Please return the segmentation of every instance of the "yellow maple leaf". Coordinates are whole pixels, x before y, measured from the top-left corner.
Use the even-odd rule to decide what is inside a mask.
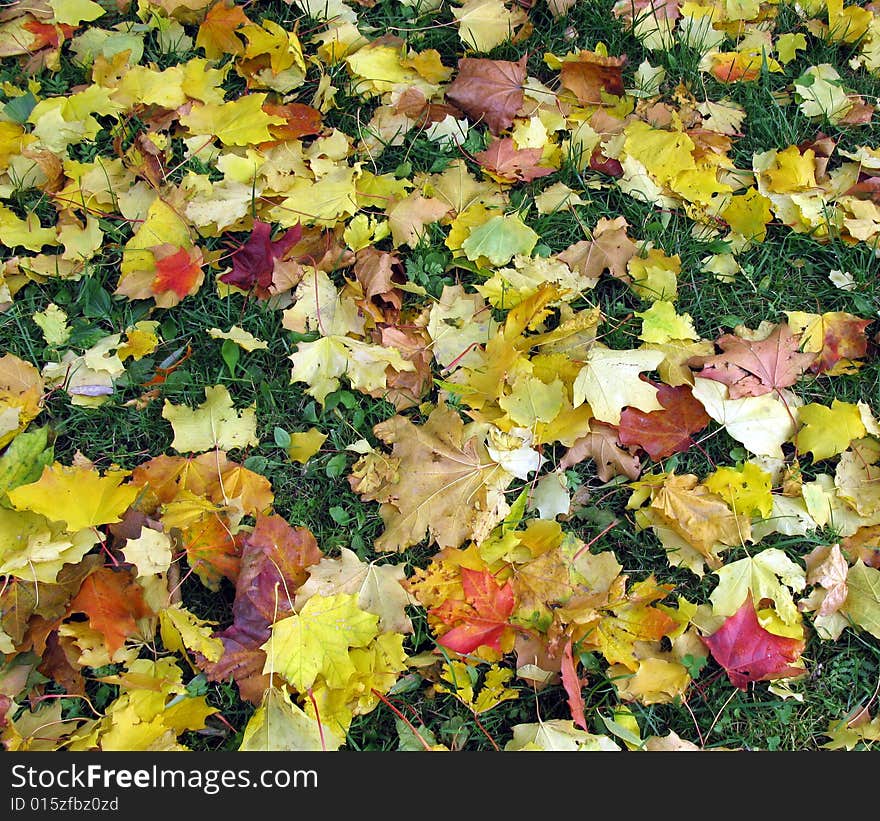
[[[490,664],[484,674],[480,686],[476,687],[471,672],[476,676],[478,672],[476,668],[461,661],[450,660],[442,665],[441,681],[435,684],[435,691],[451,694],[475,714],[479,715],[492,709],[502,702],[519,698],[519,692],[506,686],[515,672],[509,668],[503,668],[495,664]]]
[[[182,682],[182,671],[171,655],[156,660],[136,659],[119,675],[102,677],[99,681],[120,684],[122,692],[107,708],[97,727],[94,749],[119,752],[156,749],[188,749],[176,743],[176,737],[185,731],[203,729],[207,717],[219,711],[208,704],[206,696],[191,696]],[[88,745],[78,749],[91,749]]]
[[[89,467],[66,466],[57,462],[45,467],[37,482],[17,487],[7,493],[15,509],[32,511],[44,516],[51,521],[64,522],[68,532],[72,533],[99,525],[120,521],[122,515],[131,505],[140,493],[140,489],[130,484],[121,484],[129,473],[124,471],[109,471],[102,476],[97,469]]]
[[[268,654],[262,673],[282,675],[298,692],[307,692],[321,675],[329,687],[342,688],[357,671],[350,657],[351,648],[366,647],[378,634],[378,616],[362,610],[357,606],[357,596],[352,594],[337,594],[330,596],[313,595],[299,612],[272,624],[271,637],[260,647]]]
[[[169,569],[172,559],[171,539],[165,533],[144,526],[138,539],[128,538],[122,550],[126,560],[137,568],[137,577],[148,576],[164,573]]]
[[[195,666],[187,651],[192,651],[198,653],[210,662],[217,662],[224,653],[224,645],[221,639],[212,636],[212,631],[216,626],[216,622],[201,619],[180,604],[174,604],[159,611],[159,620],[160,634],[164,645],[169,651],[179,652],[195,671]]]
[[[54,246],[58,244],[57,233],[55,227],[42,227],[36,215],[29,211],[25,219],[20,218],[10,209],[0,204],[0,243],[11,249],[19,246],[38,253],[45,245]]]
[[[834,399],[830,407],[817,403],[809,403],[798,410],[798,420],[800,427],[794,439],[795,444],[800,451],[812,453],[814,462],[829,458],[846,450],[853,440],[863,437],[866,433],[857,405]]]
[[[211,338],[229,340],[233,342],[245,351],[264,350],[268,349],[268,343],[257,338],[238,326],[234,325],[227,331],[222,331],[221,329],[214,327],[207,329],[207,333]]]
[[[380,632],[413,633],[413,623],[406,612],[406,607],[416,603],[413,597],[404,587],[405,573],[402,565],[379,565],[362,561],[352,550],[342,547],[338,558],[325,557],[309,568],[309,579],[296,590],[295,609],[300,610],[312,595],[331,595],[335,593],[356,594],[358,607],[379,617],[378,628]]]
[[[665,300],[656,300],[645,312],[635,312],[635,316],[642,319],[642,329],[638,338],[648,343],[660,344],[675,340],[699,340],[699,335],[695,328],[690,314],[678,314],[673,303]]]
[[[713,612],[717,615],[730,616],[737,612],[750,593],[754,602],[759,602],[765,599],[773,602],[773,609],[784,624],[791,626],[799,624],[802,617],[794,600],[792,591],[799,592],[806,587],[806,575],[803,569],[778,548],[768,548],[755,555],[727,564],[715,571],[720,580],[710,596]]]
[[[0,449],[11,441],[40,413],[45,386],[39,371],[31,364],[11,353],[6,353],[0,359]]]
[[[262,108],[267,96],[265,93],[252,93],[221,104],[206,104],[193,107],[189,113],[180,117],[180,123],[189,130],[192,135],[214,135],[225,145],[245,146],[273,140],[269,126],[286,124],[284,118],[266,113]]]
[[[761,515],[764,519],[771,515],[773,507],[773,499],[771,494],[772,476],[753,462],[747,462],[738,468],[720,467],[702,482],[709,490],[725,499],[735,513],[742,513],[749,516]]]
[[[338,749],[344,742],[344,737],[336,733],[332,727],[309,716],[291,700],[287,686],[267,688],[260,705],[250,718],[244,730],[238,751],[259,752],[303,751],[313,752]]]
[[[205,388],[206,400],[195,409],[182,405],[178,406],[165,399],[162,416],[171,423],[175,437],[170,445],[179,452],[199,452],[217,449],[226,451],[260,444],[256,431],[256,404],[241,410],[236,409],[227,388],[221,384]]]
[[[537,723],[513,725],[513,737],[504,747],[504,751],[556,751],[560,752],[593,751],[609,752],[622,750],[609,736],[589,733],[576,727],[572,720],[551,719]]]
[[[287,455],[291,460],[304,464],[313,456],[317,453],[327,438],[327,434],[322,433],[316,428],[312,427],[308,431],[302,432],[295,432],[290,434],[290,443],[287,448]]]
[[[501,0],[465,0],[460,7],[452,7],[452,13],[458,24],[460,41],[467,49],[479,52],[487,52],[512,38],[518,28],[528,21],[528,16],[517,6],[510,10]]]
[[[30,581],[54,583],[65,564],[75,565],[99,541],[95,532],[90,526],[73,533],[66,533],[64,523],[51,521],[45,516],[25,510],[20,511],[0,507],[0,573]]]
[[[645,412],[663,409],[657,398],[657,389],[639,378],[639,373],[655,369],[664,359],[663,352],[652,350],[616,350],[604,347],[597,343],[591,349],[574,383],[573,405],[576,407],[587,401],[596,419],[615,425],[619,424],[622,409],[626,406],[635,407]]]
[[[539,422],[550,423],[555,419],[562,409],[567,397],[566,388],[558,378],[547,384],[533,376],[523,375],[514,382],[511,393],[499,399],[499,406],[506,411],[510,419],[518,425],[531,428]]]
[[[341,687],[331,686],[323,676],[319,677],[312,689],[313,704],[311,697],[305,703],[305,710],[308,715],[321,720],[342,734],[347,731],[354,716],[370,713],[381,701],[379,694],[387,693],[396,682],[406,666],[406,654],[403,648],[403,635],[395,633],[381,633],[365,647],[351,648],[350,658],[354,671]]]
[[[297,351],[288,358],[292,361],[291,382],[306,382],[309,386],[306,391],[323,405],[328,394],[336,390],[340,384],[340,379],[344,374],[355,389],[364,393],[383,392],[386,388],[386,371],[389,366],[399,372],[415,370],[415,365],[404,358],[396,348],[371,344],[344,336],[334,335],[321,338],[312,342],[299,342]]]

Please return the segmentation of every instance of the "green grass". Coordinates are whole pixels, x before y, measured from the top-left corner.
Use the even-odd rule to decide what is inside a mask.
[[[364,559],[425,567],[434,551],[425,543],[395,555],[377,555],[371,546],[384,527],[375,504],[362,502],[345,480],[356,455],[345,448],[362,437],[374,442],[373,426],[395,414],[393,406],[342,386],[322,408],[290,376],[291,338],[282,330],[280,312],[257,299],[218,295],[211,282],[173,309],[151,312],[149,305],[112,296],[123,246],[132,233],[126,222],[101,219],[108,244],[79,281],[49,280],[27,284],[0,318],[0,348],[39,366],[55,357],[31,317],[53,302],[69,312],[75,343],[83,348],[148,316],[161,321],[161,348],[131,368],[111,401],[97,409],[75,407],[60,389],[48,398],[41,418],[56,433],[55,458],[68,465],[78,453],[100,466],[132,469],[153,455],[171,452],[172,431],[161,414],[164,401],[194,406],[204,399],[205,386],[225,384],[239,407],[255,403],[260,445],[237,455],[244,464],[269,479],[275,494],[275,510],[294,525],[308,526],[327,555],[349,546]],[[616,186],[587,187],[596,174],[567,164],[551,176],[513,190],[512,202],[525,205],[546,185],[558,180],[587,193],[575,214],[528,215],[528,222],[554,254],[580,239],[601,217],[625,216],[633,238],[682,257],[677,311],[690,314],[702,338],[712,339],[740,324],[784,321],[786,310],[847,311],[875,321],[880,314],[877,254],[868,243],[821,242],[773,224],[765,240],[737,256],[744,272],[727,283],[701,271],[701,260],[713,250],[712,242],[693,237],[690,220],[680,212],[663,213],[622,193]],[[779,74],[766,72],[756,82],[722,86],[698,70],[699,54],[683,45],[667,51],[648,51],[609,13],[611,2],[578,2],[567,17],[554,19],[542,3],[529,12],[535,31],[523,43],[498,45],[487,57],[513,60],[528,52],[529,74],[549,84],[556,78],[543,56],[605,45],[610,55],[627,54],[627,80],[644,59],[667,70],[663,89],[670,94],[682,82],[702,99],[730,98],[748,111],[743,136],[734,142],[731,157],[739,167],[750,167],[753,153],[831,135],[845,151],[870,141],[871,127],[842,127],[810,121],[792,104],[780,105],[780,96],[807,67],[828,61],[839,69],[847,85],[872,103],[879,98],[880,77],[847,67],[850,48],[817,39]],[[819,750],[828,727],[874,697],[880,670],[880,644],[865,634],[848,629],[835,642],[811,639],[804,654],[810,674],[799,700],[776,695],[765,685],[736,691],[711,657],[689,693],[687,704],[629,705],[645,736],[671,732],[707,748]],[[406,678],[374,711],[354,719],[345,744],[350,751],[397,750],[408,730],[390,705],[428,737],[453,749],[488,750],[504,747],[516,724],[571,717],[561,685],[536,690],[514,679],[519,696],[478,717],[449,694],[436,693],[418,678]],[[652,574],[691,601],[705,602],[718,579],[669,565],[659,540],[649,531],[636,532],[626,486],[603,487],[588,462],[571,469],[570,476],[590,491],[590,503],[564,526],[587,542],[616,518],[617,523],[594,543],[593,552],[612,549],[633,583]],[[416,50],[436,49],[451,67],[463,52],[447,1],[435,12],[421,14],[397,2],[382,0],[357,12],[369,38],[388,31]],[[223,721],[211,720],[207,731],[187,732],[180,740],[194,749],[235,750],[254,707],[240,699],[235,684],[193,678],[192,687],[222,712]],[[802,381],[795,389],[805,402],[866,401],[876,409],[880,390],[880,366],[874,351],[856,375]],[[622,282],[607,277],[576,307],[597,304],[616,331],[606,339],[611,346],[634,347],[640,324],[632,313],[646,307]],[[476,278],[451,266],[442,230],[435,226],[427,243],[403,255],[407,274],[436,297],[444,284]],[[391,173],[407,162],[411,174],[430,173],[461,154],[414,135],[369,161],[373,174]],[[587,682],[583,691],[592,732],[604,734],[619,700],[601,657],[582,657]],[[714,466],[742,459],[742,449],[723,432],[701,437],[700,447],[664,460],[662,469],[706,475]],[[339,92],[325,123],[356,137],[377,101],[363,100],[340,65],[328,69]],[[182,567],[184,602],[196,615],[228,625],[234,589],[230,582],[211,592]],[[205,329],[236,324],[270,343],[269,350],[243,353],[233,371],[223,359],[221,341],[209,338]],[[276,428],[291,434],[315,426],[329,437],[320,453],[304,465],[292,463],[275,439]],[[142,393],[140,385],[166,356],[189,345],[192,353],[161,387],[159,398],[140,410],[129,403]],[[88,80],[87,72],[63,55],[59,69],[37,72],[43,95],[65,95]],[[19,216],[32,212],[51,225],[55,210],[40,190],[18,190],[4,203]],[[252,19],[269,19],[291,28],[298,18],[294,7],[276,0],[258,0],[246,9]],[[815,544],[832,544],[836,534],[825,529],[808,538],[768,537],[762,545],[781,547],[797,560]],[[113,154],[114,129],[110,120],[96,138],[70,148],[71,157],[82,161]],[[412,655],[435,647],[423,614],[413,607],[416,631],[406,642]],[[164,52],[149,38],[144,56],[162,68],[199,55],[200,51]],[[20,86],[28,76],[12,59],[0,63],[0,80]],[[827,280],[832,268],[851,272],[857,287],[844,292]],[[92,680],[89,694],[100,710],[116,691]],[[799,30],[793,8],[780,8],[780,30]],[[190,169],[202,174],[208,170],[195,159],[178,167],[176,182]],[[232,71],[224,84],[230,98],[245,87]],[[310,73],[300,98],[306,102],[318,84]],[[206,249],[225,248],[226,238],[207,238]],[[317,22],[302,17],[299,32],[317,29]],[[724,554],[731,561],[749,554],[744,547]],[[131,120],[129,139],[144,124]],[[81,707],[71,699],[70,716]]]

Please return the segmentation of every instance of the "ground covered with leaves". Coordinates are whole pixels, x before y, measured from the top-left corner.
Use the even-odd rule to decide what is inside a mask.
[[[875,107],[880,86],[880,5],[827,0],[463,0],[28,0],[0,9],[0,582],[0,739],[7,750],[864,750],[880,738],[880,371],[878,367],[880,156]]]

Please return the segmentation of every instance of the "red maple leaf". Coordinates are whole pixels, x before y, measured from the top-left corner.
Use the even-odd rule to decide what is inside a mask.
[[[244,540],[239,576],[236,581],[236,594],[233,606],[233,617],[247,603],[260,613],[271,623],[292,613],[295,591],[309,578],[306,568],[320,561],[322,554],[312,533],[305,527],[293,527],[280,515],[275,514],[267,516],[258,516],[253,532]]]
[[[503,130],[510,127],[524,99],[523,84],[526,78],[526,56],[516,62],[481,58],[460,58],[458,65],[458,74],[446,90],[445,99],[457,107],[473,120],[485,122],[492,134],[497,135]]]
[[[561,671],[562,683],[568,697],[567,701],[574,724],[586,731],[588,729],[585,717],[585,704],[581,690],[582,680],[577,676],[576,665],[573,658],[572,649],[572,642],[570,638],[564,646],[561,664]]]
[[[53,24],[45,23],[35,20],[30,20],[22,26],[33,35],[35,39],[29,46],[30,51],[35,51],[47,46],[58,48],[63,40],[70,40],[77,27],[66,24]]]
[[[551,174],[556,169],[539,165],[543,152],[541,148],[517,149],[512,138],[506,137],[501,139],[493,139],[488,148],[475,154],[474,158],[490,175],[503,182],[529,181]]]
[[[693,397],[690,386],[684,385],[673,387],[660,383],[651,382],[657,389],[657,398],[664,409],[647,413],[628,406],[621,414],[618,437],[619,442],[624,445],[637,445],[645,450],[655,461],[677,452],[684,452],[693,442],[692,435],[706,427],[710,420],[703,405]]]
[[[799,352],[800,338],[793,334],[786,323],[779,323],[764,340],[752,341],[733,334],[723,334],[715,343],[724,353],[709,356],[692,358],[689,362],[690,367],[703,367],[698,376],[715,380],[728,385],[730,400],[748,396],[759,396],[795,383],[816,357],[813,353]]]
[[[302,238],[302,230],[299,225],[289,228],[277,241],[271,238],[272,228],[271,224],[255,219],[250,237],[232,255],[232,270],[220,276],[220,281],[247,291],[254,289],[258,296],[268,296],[272,280],[276,260],[283,257],[289,249]]]
[[[173,249],[169,246],[159,246],[153,249],[154,253],[156,274],[152,284],[153,291],[158,294],[168,291],[172,291],[181,299],[195,292],[203,280],[203,274],[201,266],[203,260],[201,250],[194,248],[189,250],[181,247]],[[167,248],[167,252],[160,250]]]
[[[467,654],[482,646],[487,646],[500,652],[500,637],[508,625],[508,619],[514,608],[514,592],[509,580],[500,587],[490,571],[477,571],[461,567],[462,586],[466,601],[453,603],[448,601],[430,611],[441,618],[445,615],[463,619],[461,623],[444,634],[438,641],[441,645],[461,654]]]
[[[721,628],[710,636],[702,638],[714,658],[725,669],[731,684],[744,691],[751,682],[776,679],[803,674],[803,669],[791,666],[800,656],[806,643],[802,640],[778,636],[764,629],[759,623],[750,593],[736,613],[726,619]]]

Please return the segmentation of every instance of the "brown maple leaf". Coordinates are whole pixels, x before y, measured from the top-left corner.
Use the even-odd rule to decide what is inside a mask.
[[[497,136],[502,131],[510,127],[524,100],[523,84],[526,78],[526,55],[518,61],[495,60],[484,58],[460,58],[458,65],[458,75],[446,89],[445,98],[473,120],[485,122],[491,133]]]
[[[654,461],[675,453],[687,450],[693,442],[692,435],[706,427],[711,421],[704,407],[693,395],[689,385],[673,387],[660,383],[653,383],[658,390],[657,398],[664,409],[647,413],[632,407],[625,408],[621,414],[618,439],[622,445],[636,445],[644,449]]]
[[[758,341],[747,340],[733,334],[725,334],[716,340],[716,345],[722,349],[723,353],[710,356],[693,358],[688,361],[690,367],[701,367],[698,376],[728,384],[730,400],[748,396],[759,396],[794,384],[815,359],[815,354],[799,352],[799,337],[792,333],[787,323],[779,323],[765,339]]]
[[[539,165],[543,152],[541,148],[517,149],[512,138],[507,137],[499,139],[493,139],[488,148],[475,154],[474,158],[488,174],[497,181],[504,183],[512,183],[518,181],[529,181],[551,174],[556,169]]]
[[[32,619],[43,619],[49,622],[60,620],[66,614],[69,601],[77,594],[85,578],[102,566],[103,561],[100,556],[89,554],[76,564],[65,564],[58,573],[55,584],[28,581],[14,577],[7,578],[0,592],[0,627],[13,641],[16,646],[22,645]]]
[[[625,282],[629,282],[631,278],[627,271],[627,263],[637,252],[637,244],[627,236],[628,223],[624,217],[609,219],[603,217],[599,219],[592,233],[592,239],[575,243],[556,256],[572,269],[591,279],[598,280],[606,270],[613,276]]]
[[[640,460],[635,454],[635,448],[622,448],[619,442],[617,427],[604,422],[590,421],[590,433],[577,439],[561,458],[559,468],[566,469],[591,457],[596,464],[596,470],[599,477],[603,482],[608,482],[616,475],[624,475],[633,480],[637,479],[641,472]]]
[[[357,252],[354,268],[355,277],[363,290],[364,298],[355,303],[364,311],[372,316],[376,322],[390,322],[398,315],[402,305],[402,292],[397,285],[406,281],[403,265],[397,254],[384,251],[368,246]]]
[[[582,50],[574,60],[567,59],[562,63],[560,74],[562,86],[572,92],[581,104],[588,105],[600,105],[604,103],[602,92],[616,96],[623,96],[625,92],[622,74],[623,68],[627,62],[627,56],[613,57],[604,56],[588,50]]]
[[[371,331],[374,341],[383,346],[396,349],[404,359],[412,363],[414,367],[414,371],[397,371],[390,364],[386,370],[386,389],[381,391],[381,397],[395,406],[399,411],[416,405],[428,391],[432,384],[432,368],[433,355],[430,338],[423,329],[413,326],[379,325]]]
[[[70,637],[60,637],[57,632],[53,632],[47,637],[45,649],[41,653],[41,662],[36,670],[61,686],[67,693],[85,695],[86,691],[85,680],[81,672],[83,665],[79,664],[78,660],[82,652]]]
[[[433,410],[424,425],[418,427],[400,414],[374,426],[374,434],[392,448],[391,458],[398,460],[399,469],[365,494],[361,490],[360,480],[351,481],[352,488],[362,499],[381,502],[380,513],[386,529],[374,544],[378,551],[398,551],[421,541],[426,535],[440,547],[458,546],[468,538],[481,542],[508,511],[503,492],[513,477],[491,459],[480,437],[468,434],[457,411],[441,403]],[[353,474],[358,474],[360,461],[353,466]]]
[[[737,612],[727,618],[721,628],[711,635],[702,639],[709,649],[713,657],[726,672],[731,683],[740,690],[746,690],[751,682],[769,680],[800,675],[804,672],[802,668],[791,666],[800,657],[805,645],[805,641],[776,635],[764,629],[759,623],[750,593]]]

